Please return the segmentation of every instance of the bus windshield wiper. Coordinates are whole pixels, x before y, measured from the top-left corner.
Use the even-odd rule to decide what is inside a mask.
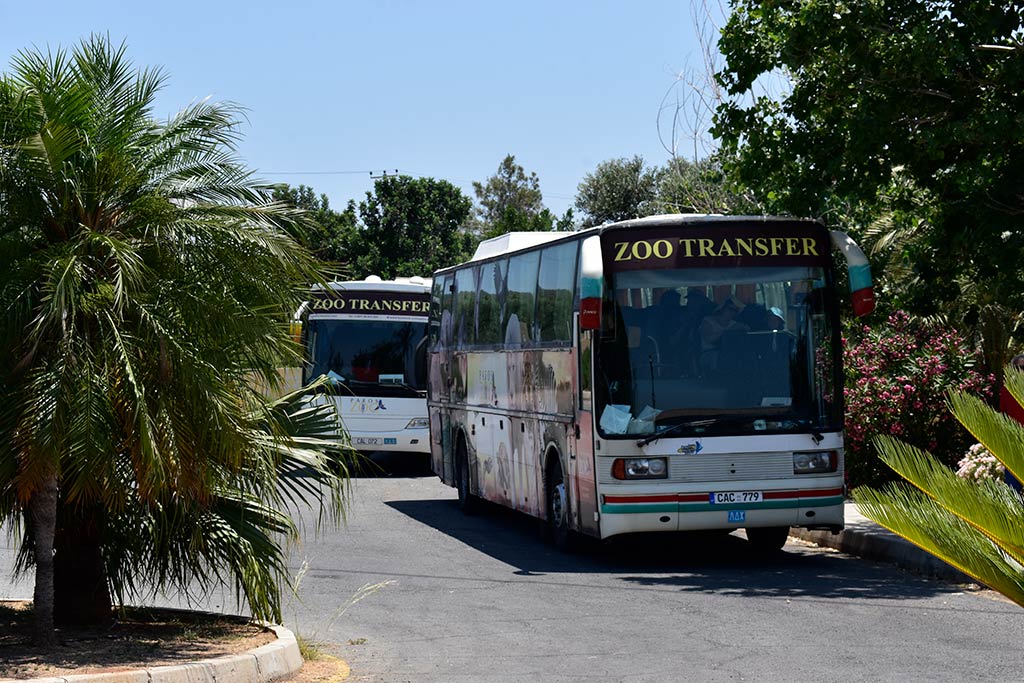
[[[713,424],[718,421],[716,417],[708,419],[698,420],[677,423],[636,442],[637,447],[645,446],[659,439],[670,435],[682,430],[684,428],[707,426]]]

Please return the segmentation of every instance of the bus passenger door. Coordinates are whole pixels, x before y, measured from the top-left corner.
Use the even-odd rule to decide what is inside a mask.
[[[578,516],[580,530],[589,535],[599,536],[599,524],[595,475],[592,368],[592,351],[593,331],[579,329],[579,314],[575,313],[575,331],[576,341],[574,345],[577,383],[574,402],[575,406],[572,438],[567,439],[570,448],[569,469]]]

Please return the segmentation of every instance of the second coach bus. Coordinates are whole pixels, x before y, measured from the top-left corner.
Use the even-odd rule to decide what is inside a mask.
[[[442,481],[456,487],[464,510],[482,498],[546,520],[555,543],[565,546],[582,534],[602,539],[631,532],[743,528],[754,548],[781,549],[791,526],[837,530],[844,526],[843,411],[839,311],[832,248],[847,258],[856,314],[867,314],[874,306],[869,269],[860,249],[843,233],[831,232],[818,222],[783,218],[671,215],[627,221],[575,233],[512,233],[482,243],[471,261],[434,273],[430,321],[429,400],[432,464]]]
[[[362,281],[332,282],[328,288],[316,288],[300,313],[301,332],[308,360],[303,373],[303,383],[307,384],[314,378],[325,375],[332,380],[332,394],[352,447],[362,452],[395,451],[429,454],[426,402],[426,339],[430,280],[417,277],[384,280],[374,275]]]

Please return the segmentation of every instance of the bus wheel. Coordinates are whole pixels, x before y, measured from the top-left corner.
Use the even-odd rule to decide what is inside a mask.
[[[566,485],[560,464],[556,459],[548,471],[546,490],[547,506],[547,535],[554,545],[559,549],[566,552],[573,552],[577,547],[577,541],[576,534],[569,528],[568,498]]]
[[[478,511],[479,499],[470,492],[470,481],[468,459],[465,443],[460,440],[456,453],[456,484],[458,495],[458,505],[461,511],[467,515],[471,515]]]
[[[748,542],[756,552],[763,553],[773,553],[781,551],[787,540],[789,531],[789,527],[754,527],[756,528],[745,528]]]

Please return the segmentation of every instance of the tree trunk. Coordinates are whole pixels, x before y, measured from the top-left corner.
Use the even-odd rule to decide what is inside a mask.
[[[63,515],[56,532],[54,575],[55,619],[58,624],[75,626],[108,625],[113,613],[105,566],[102,554],[101,514],[96,510],[76,511]]]
[[[997,407],[1004,380],[1003,374],[1004,364],[1009,361],[1008,354],[1010,339],[1009,312],[1002,306],[989,304],[981,307],[980,313],[981,347],[986,369],[995,377],[994,391],[990,403]]]
[[[56,642],[54,627],[54,544],[57,509],[57,496],[58,486],[56,473],[51,473],[43,482],[40,488],[33,493],[27,504],[28,520],[32,531],[33,547],[36,569],[33,610],[33,641],[37,646],[52,647]]]

